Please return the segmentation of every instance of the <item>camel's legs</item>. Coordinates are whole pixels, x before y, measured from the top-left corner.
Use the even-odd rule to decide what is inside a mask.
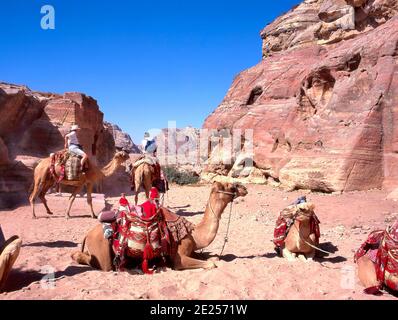
[[[47,214],[52,215],[54,215],[53,214],[49,208],[47,204],[47,202],[45,196],[48,190],[52,187],[53,183],[53,182],[51,179],[50,182],[48,182],[44,183],[43,187],[42,187],[40,192],[39,197],[44,205],[46,209],[47,213]]]
[[[315,250],[310,253],[308,253],[304,255],[307,260],[307,262],[309,262],[313,261],[314,258],[316,254]]]
[[[138,203],[138,196],[141,184],[142,184],[142,175],[140,174],[136,175],[136,172],[138,171],[134,171],[134,175],[135,189],[135,205],[139,204]]]
[[[149,198],[149,194],[150,190],[149,189],[151,188],[147,189],[147,187],[145,187],[145,193],[147,201]]]
[[[298,254],[297,257],[299,261],[304,262],[308,262],[308,261],[305,254]]]
[[[69,199],[69,205],[66,214],[66,218],[69,219],[70,217],[70,211],[73,203],[75,199],[77,194],[82,190],[83,186],[83,184],[75,188],[74,192],[72,194]]]
[[[377,276],[376,272],[375,265],[368,256],[364,256],[358,259],[357,263],[358,267],[358,276],[360,280],[360,281],[365,288],[376,287],[374,286],[379,286],[379,281],[377,280]]]
[[[93,209],[92,200],[92,195],[93,185],[91,183],[87,183],[87,202],[89,205],[91,210],[91,214],[92,218],[96,219],[96,216]]]
[[[210,260],[204,261],[196,259],[177,253],[177,254],[174,260],[174,268],[175,270],[194,269],[198,269],[202,268],[205,269],[209,269],[216,268],[217,267],[215,263],[214,262]]]
[[[135,205],[138,205],[138,190],[135,190]]]
[[[31,204],[32,212],[32,216],[35,220],[36,217],[35,212],[35,201],[38,196],[39,192],[40,192],[41,180],[40,178],[37,182],[34,182],[34,187],[32,192],[29,198],[30,204]]]
[[[287,248],[283,248],[282,252],[282,256],[288,260],[289,261],[295,261],[297,256],[297,254],[295,253],[290,252]]]
[[[91,255],[85,252],[81,252],[80,251],[73,253],[71,256],[74,261],[75,261],[79,264],[84,265],[91,265]]]
[[[152,181],[151,177],[144,176],[144,182],[143,180],[145,192],[146,196],[147,201],[149,198],[150,189],[152,188]]]

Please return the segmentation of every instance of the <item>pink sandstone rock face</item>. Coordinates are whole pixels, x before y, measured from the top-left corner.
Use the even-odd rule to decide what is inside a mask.
[[[293,11],[279,18],[262,32],[270,34],[272,30],[279,30],[278,39],[275,35],[274,51],[258,64],[237,76],[222,103],[205,121],[204,128],[223,129],[254,129],[254,164],[287,189],[308,189],[328,192],[397,187],[398,172],[398,17],[393,17],[397,7],[397,1],[373,1],[373,11],[378,13],[377,24],[346,39],[329,44],[319,44],[311,30],[311,37],[305,33],[314,25],[321,1],[306,1]],[[303,35],[305,41],[292,41]],[[303,19],[294,24],[290,19]],[[304,15],[294,15],[302,10]],[[286,20],[291,28],[286,27]]]
[[[137,154],[141,153],[141,151],[137,145],[136,145],[128,134],[122,131],[120,127],[115,124],[110,123],[108,122],[104,122],[104,125],[107,131],[112,135],[115,142],[115,147],[120,150],[124,150],[129,153]]]
[[[297,47],[310,46],[314,44],[329,44],[352,38],[362,33],[370,31],[376,28],[389,20],[398,13],[398,2],[395,0],[306,0],[287,13],[278,18],[272,23],[265,27],[261,32],[261,37],[263,40],[263,56],[266,57],[271,53],[285,50],[290,48]]]
[[[33,169],[40,159],[47,157],[52,153],[64,149],[64,137],[69,131],[72,124],[78,124],[81,129],[78,133],[79,140],[91,160],[102,166],[112,158],[115,152],[115,141],[109,129],[103,122],[103,114],[100,110],[95,99],[80,93],[67,93],[63,95],[35,92],[26,87],[8,84],[0,83],[0,208],[11,207],[27,200],[28,191],[33,179]],[[118,184],[125,191],[128,186]]]

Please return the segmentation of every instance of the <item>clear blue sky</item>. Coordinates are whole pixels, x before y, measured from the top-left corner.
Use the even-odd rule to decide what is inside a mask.
[[[299,2],[299,0],[278,0],[188,1],[153,1],[115,0],[111,1],[91,0],[13,0],[2,2],[0,14],[1,45],[0,56],[0,81],[26,85],[35,90],[61,93],[69,91],[83,92],[97,99],[106,120],[117,124],[125,131],[131,134],[135,142],[139,142],[144,131],[150,128],[166,128],[169,120],[176,120],[178,127],[192,126],[201,127],[206,116],[214,110],[222,100],[237,73],[261,61],[261,40],[258,32],[267,24]],[[40,26],[42,15],[40,11],[44,4],[54,5],[56,30],[42,30]]]

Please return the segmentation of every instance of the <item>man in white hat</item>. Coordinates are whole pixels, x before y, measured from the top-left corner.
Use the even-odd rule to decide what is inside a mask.
[[[70,128],[70,133],[65,136],[65,149],[67,149],[71,152],[77,155],[82,157],[81,162],[81,166],[84,171],[84,166],[88,158],[87,154],[81,149],[83,149],[81,145],[79,143],[77,135],[77,131],[81,129],[76,125],[72,125],[71,130]]]
[[[156,151],[157,147],[155,139],[152,138],[151,140],[150,135],[147,131],[146,133],[145,131],[144,138],[142,141],[142,147],[144,154],[154,155],[152,154],[156,153]]]

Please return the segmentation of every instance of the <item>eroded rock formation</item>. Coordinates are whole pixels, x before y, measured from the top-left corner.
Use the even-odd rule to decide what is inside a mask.
[[[301,188],[328,192],[358,190],[377,188],[392,188],[397,185],[398,177],[398,75],[398,34],[397,1],[320,1],[306,1],[265,28],[262,33],[265,45],[271,48],[260,63],[238,75],[220,106],[206,120],[203,128],[254,130],[254,162],[256,167],[264,170],[265,175],[289,189]],[[320,25],[333,23],[353,11],[348,7],[355,8],[355,30],[351,27],[334,26],[327,37],[319,38],[317,31]],[[367,15],[358,22],[358,10],[366,8]]]
[[[137,154],[141,153],[141,151],[139,147],[134,143],[129,134],[126,133],[122,131],[120,127],[114,124],[108,122],[104,122],[105,127],[108,132],[112,135],[115,142],[115,147],[120,150],[124,150],[129,153]]]
[[[39,92],[35,92],[24,86],[0,83],[0,208],[11,207],[27,200],[28,191],[33,179],[32,173],[35,166],[41,159],[47,157],[53,152],[63,149],[64,145],[64,135],[68,133],[72,124],[78,124],[81,130],[78,134],[80,142],[92,161],[102,165],[111,159],[115,151],[115,142],[113,134],[103,122],[103,114],[100,110],[95,99],[80,93],[66,93],[62,95]],[[122,139],[118,139],[116,143],[122,143]]]
[[[275,52],[297,47],[310,46],[314,44],[329,44],[352,38],[362,33],[370,31],[385,23],[398,13],[398,2],[395,0],[306,0],[264,28],[261,32],[261,36],[263,40],[263,56],[266,57]]]

